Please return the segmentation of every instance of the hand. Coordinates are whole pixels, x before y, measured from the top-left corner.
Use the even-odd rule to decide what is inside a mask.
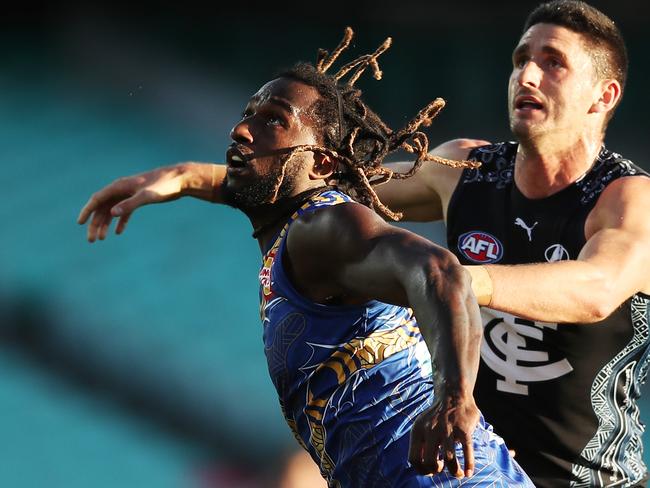
[[[77,222],[83,225],[92,216],[87,231],[87,240],[92,243],[97,239],[104,240],[113,218],[119,218],[116,228],[116,234],[122,234],[134,210],[144,205],[169,201],[180,197],[183,186],[183,174],[179,165],[160,168],[133,176],[121,178],[108,185],[92,195],[80,212]]]
[[[442,472],[445,466],[453,476],[459,478],[472,476],[474,469],[474,454],[472,440],[472,434],[481,416],[472,396],[462,399],[444,395],[435,404],[417,417],[412,428],[410,442],[409,461],[417,472],[423,475],[434,475]],[[455,445],[457,441],[461,444],[464,454],[464,471],[460,466],[455,453]]]

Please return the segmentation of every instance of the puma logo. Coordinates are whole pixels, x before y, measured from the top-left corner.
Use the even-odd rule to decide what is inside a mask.
[[[532,226],[529,227],[521,218],[517,217],[514,222],[514,224],[521,227],[526,230],[529,240],[530,241],[532,241],[532,231],[534,227],[539,223],[535,222]]]

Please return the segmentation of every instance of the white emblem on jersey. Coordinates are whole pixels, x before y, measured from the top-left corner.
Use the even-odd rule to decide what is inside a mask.
[[[557,324],[532,321],[521,319],[513,315],[482,307],[481,311],[484,327],[491,325],[481,345],[481,357],[488,367],[504,379],[497,379],[496,389],[500,391],[528,396],[528,385],[522,383],[541,382],[548,381],[562,376],[572,371],[572,367],[566,358],[552,363],[549,362],[549,353],[544,351],[527,349],[527,338],[535,339],[543,343],[544,329],[557,330]]]
[[[564,260],[568,260],[570,259],[568,251],[562,245],[558,243],[559,244],[554,244],[548,247],[545,251],[545,257],[548,262],[555,262]]]
[[[533,228],[538,224],[537,220],[532,226],[529,227],[521,218],[517,217],[514,222],[514,224],[521,227],[526,230],[529,240],[530,241],[532,241],[532,232]]]

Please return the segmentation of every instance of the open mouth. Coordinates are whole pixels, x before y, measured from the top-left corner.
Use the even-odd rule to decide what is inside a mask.
[[[515,109],[520,110],[538,110],[543,108],[543,104],[540,101],[533,97],[527,96],[518,97],[515,101]]]
[[[228,166],[232,168],[243,168],[247,166],[248,159],[238,146],[232,145],[234,146],[230,146],[226,153],[226,161]]]

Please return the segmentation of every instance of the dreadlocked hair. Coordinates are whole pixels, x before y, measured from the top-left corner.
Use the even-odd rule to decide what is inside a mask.
[[[445,104],[443,99],[437,98],[424,107],[404,128],[395,131],[386,125],[376,113],[369,108],[361,98],[362,92],[353,85],[369,66],[372,70],[375,79],[380,80],[382,75],[376,59],[390,47],[392,40],[388,37],[374,53],[363,55],[341,67],[335,75],[327,72],[343,51],[348,48],[353,36],[352,28],[347,27],[341,42],[332,53],[319,49],[316,65],[300,62],[278,76],[296,80],[316,88],[321,96],[313,108],[313,115],[323,128],[323,146],[296,146],[287,160],[297,152],[312,151],[328,155],[339,162],[338,170],[328,183],[349,194],[354,200],[371,208],[391,220],[400,220],[403,214],[392,211],[381,202],[373,188],[392,179],[404,179],[413,175],[426,160],[454,167],[478,167],[479,163],[468,161],[455,161],[428,154],[428,137],[418,128],[429,125]],[[413,167],[405,173],[397,173],[381,165],[386,156],[399,148],[416,155]]]

